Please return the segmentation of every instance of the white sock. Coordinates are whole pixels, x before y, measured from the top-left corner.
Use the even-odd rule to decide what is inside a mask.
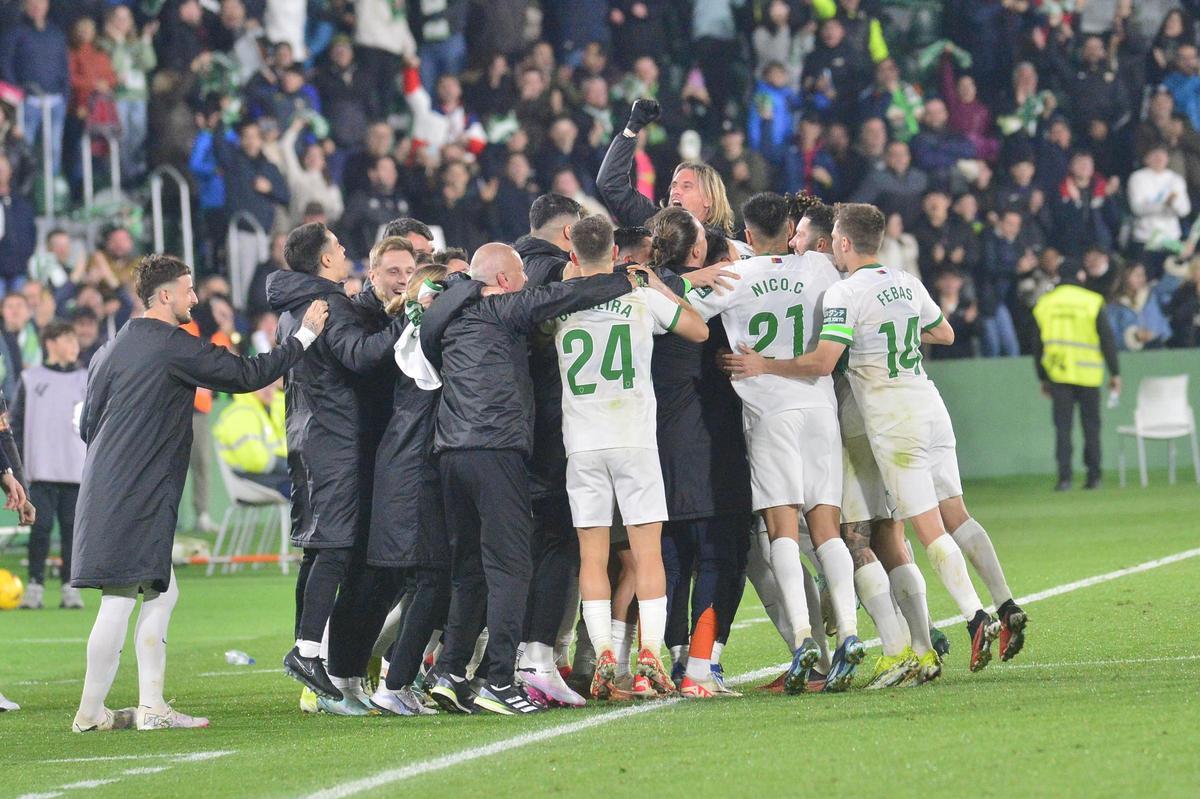
[[[319,655],[322,660],[327,662],[329,658],[329,622],[327,621],[325,625],[319,647]]]
[[[982,609],[982,605],[966,570],[965,560],[960,549],[951,536],[943,534],[934,540],[926,549],[932,565],[944,585],[958,606],[963,616],[970,621],[978,611]]]
[[[828,674],[831,667],[831,655],[828,644],[828,638],[824,633],[821,597],[819,589],[813,576],[808,569],[804,567],[805,593],[809,611],[809,619],[812,629],[819,631],[816,640],[820,649],[821,655],[816,668],[823,674]]]
[[[715,664],[720,663],[721,657],[725,644],[718,641],[714,643],[710,659],[710,663]]]
[[[295,643],[301,657],[310,658],[319,656],[321,651],[321,646],[320,642],[315,642],[298,639]]]
[[[930,632],[931,625],[927,603],[925,579],[916,564],[908,563],[893,569],[889,574],[892,592],[903,613],[907,628],[911,635],[911,644],[918,657],[932,648]]]
[[[747,576],[762,604],[764,611],[773,623],[788,649],[789,653],[794,652],[798,644],[793,638],[792,629],[785,612],[777,583],[770,565],[770,546],[766,533],[756,533],[752,539],[747,562]]]
[[[549,645],[538,642],[528,642],[524,647],[523,651],[518,660],[518,668],[531,668],[544,673],[554,671],[553,648]]]
[[[838,626],[838,639],[839,643],[852,635],[857,636],[857,623],[853,559],[844,541],[839,538],[833,538],[821,545],[816,551],[817,558],[826,577],[830,592],[831,601]]]
[[[139,705],[157,711],[163,711],[168,707],[163,695],[167,654],[167,633],[170,619],[179,596],[178,583],[172,571],[167,592],[144,596],[135,629],[135,646],[138,664],[139,690]]]
[[[893,607],[898,623],[900,633],[905,647],[909,647],[913,646],[913,642],[908,622],[896,598],[894,583],[891,588],[890,594]],[[889,575],[889,580],[893,579]]]
[[[601,600],[582,600],[582,615],[589,639],[597,655],[606,649],[614,651],[614,636],[617,623],[611,617],[611,599]]]
[[[630,675],[630,649],[631,645],[630,628],[634,626],[618,619],[612,619],[610,623],[611,638],[617,663],[617,677]]]
[[[78,715],[85,721],[99,721],[103,715],[104,704],[118,670],[120,657],[127,632],[129,619],[136,604],[136,594],[122,595],[104,593],[87,643],[87,667]]]
[[[882,643],[884,655],[893,656],[900,654],[905,647],[890,593],[890,585],[886,571],[878,561],[872,561],[854,572],[854,584],[863,605],[874,622]]]
[[[355,678],[349,677],[339,677],[330,675],[330,679],[333,685],[336,687],[345,695],[349,694],[353,687]]]
[[[985,529],[974,518],[970,518],[951,533],[953,538],[984,581],[994,604],[998,607],[1013,597],[1005,578],[1004,573],[991,540]]]
[[[372,649],[372,657],[385,658],[388,651],[397,638],[406,602],[402,600],[394,606],[385,619],[384,623]]]
[[[663,596],[651,599],[639,599],[639,618],[642,630],[641,639],[641,648],[649,650],[658,656],[661,652],[667,618],[667,598],[665,594]]]
[[[783,537],[771,541],[771,567],[780,591],[788,620],[791,626],[793,637],[798,647],[807,638],[811,637],[812,631],[804,587],[804,570],[800,560],[798,543],[790,538]]]
[[[485,653],[489,636],[489,631],[485,628],[477,639],[473,654],[466,667],[467,677],[472,680],[475,676],[475,672]]]
[[[712,679],[711,666],[712,659],[701,658],[694,656],[689,656],[686,667],[686,676],[695,681],[707,681]]]

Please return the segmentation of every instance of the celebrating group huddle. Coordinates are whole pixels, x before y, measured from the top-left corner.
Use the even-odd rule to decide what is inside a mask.
[[[279,350],[249,361],[181,341],[162,328],[185,321],[194,299],[186,266],[159,256],[148,258],[138,279],[148,317],[168,324],[119,334],[93,367],[83,428],[89,447],[84,487],[104,473],[112,503],[128,490],[96,467],[115,436],[122,458],[162,459],[161,469],[186,469],[186,450],[164,452],[127,431],[119,403],[131,356],[145,372],[162,356],[169,402],[137,404],[142,414],[167,413],[185,429],[188,388],[198,385],[245,391],[285,374],[289,469],[293,484],[293,542],[305,550],[297,585],[296,644],[284,660],[285,671],[303,684],[302,709],[348,715],[490,712],[515,716],[595,700],[649,699],[676,692],[696,700],[729,694],[720,661],[748,578],[788,648],[791,666],[765,689],[791,693],[847,690],[867,652],[857,633],[856,594],[879,631],[883,651],[869,676],[869,689],[918,684],[938,678],[949,641],[930,624],[925,583],[903,533],[908,521],[967,623],[972,672],[1022,649],[1027,615],[1015,604],[990,539],[963,503],[951,422],[937,389],[924,372],[921,347],[952,343],[954,332],[919,279],[876,262],[886,222],[876,207],[759,193],[744,204],[745,242],[732,240],[733,215],[719,177],[705,164],[686,162],[675,170],[667,208],[657,208],[628,185],[636,135],[654,112],[641,100],[606,156],[596,182],[620,228],[560,195],[542,195],[530,209],[530,236],[478,248],[465,275],[431,251],[429,229],[415,220],[394,221],[371,253],[368,285],[352,299],[340,291],[350,266],[335,235],[316,222],[292,231],[284,251],[290,269],[270,276],[267,295],[280,314]],[[111,524],[78,539],[74,584],[103,588],[76,731],[208,725],[162,702],[166,624],[179,590],[157,543],[146,543],[136,569],[87,555],[134,531]],[[142,695],[136,712],[103,707],[137,591],[156,635],[138,637]],[[987,613],[966,570],[969,559],[987,586],[998,615]],[[178,495],[155,504],[172,528]]]

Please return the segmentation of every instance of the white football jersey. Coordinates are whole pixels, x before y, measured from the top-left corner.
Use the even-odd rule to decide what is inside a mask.
[[[673,331],[683,308],[656,290],[644,287],[602,305],[555,318],[549,325],[553,328],[562,384],[563,435],[566,454],[622,447],[657,449],[656,404],[651,372],[653,336]]]
[[[754,256],[727,267],[741,276],[732,289],[719,294],[711,289],[693,288],[686,296],[693,306],[706,320],[719,314],[732,349],[743,343],[769,358],[794,358],[814,348],[821,330],[822,298],[827,289],[839,283],[840,275],[825,254],[809,252],[802,255]],[[795,379],[771,375],[760,375],[732,383],[743,403],[745,430],[766,415],[794,409],[825,407],[836,410],[832,380],[828,377]]]
[[[868,431],[872,433],[894,430],[909,418],[924,416],[924,412],[942,406],[940,394],[926,375],[920,349],[920,334],[939,325],[943,318],[939,308],[919,279],[908,273],[879,266],[860,268],[825,293],[820,338],[844,344],[849,348],[847,376]]]

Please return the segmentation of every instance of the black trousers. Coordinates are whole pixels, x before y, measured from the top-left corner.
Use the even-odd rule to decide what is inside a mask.
[[[532,515],[524,457],[514,450],[463,450],[444,453],[439,463],[447,529],[451,546],[451,599],[445,631],[444,646],[438,668],[440,673],[463,676],[486,618],[489,635],[487,650],[489,683],[498,686],[511,685],[533,569],[531,553]]]
[[[419,673],[426,644],[435,629],[444,628],[450,603],[451,584],[448,570],[441,568],[416,567],[406,570],[406,589],[407,599],[396,641],[389,652],[389,666],[386,687],[391,690],[398,690],[412,683]]]
[[[1073,460],[1072,431],[1075,404],[1079,405],[1084,438],[1083,457],[1089,481],[1100,478],[1101,464],[1100,435],[1100,388],[1050,382],[1049,386],[1052,400],[1053,420],[1056,431],[1056,454],[1059,481],[1068,481],[1072,478]]]
[[[525,621],[523,641],[537,642],[553,646],[566,608],[566,600],[578,579],[579,563],[578,536],[574,527],[567,496],[545,497],[533,502],[534,529],[532,549],[534,569]]]
[[[326,624],[329,620],[338,594],[338,590],[346,575],[352,552],[351,548],[306,548],[297,575],[295,632],[297,639],[318,642],[322,639]]]
[[[30,583],[44,584],[45,564],[49,551],[54,521],[58,519],[62,565],[61,573],[66,581],[70,576],[75,511],[80,485],[76,483],[44,482],[33,482],[30,486],[30,499],[37,511],[37,517],[32,527],[28,545],[29,575]]]
[[[722,641],[726,640],[740,601],[744,577],[745,559],[739,552],[747,547],[749,519],[745,514],[728,514],[704,519],[670,522],[664,525],[663,548],[664,569],[666,574],[669,624],[666,638],[669,646],[687,644],[687,633],[680,631],[679,622],[686,619],[687,629],[691,630],[705,609],[712,605],[717,617],[717,638]],[[691,592],[691,615],[686,615],[688,588],[694,569],[695,582]]]
[[[329,675],[344,678],[365,676],[373,647],[388,615],[394,605],[400,588],[402,572],[396,568],[372,566],[366,563],[366,543],[364,539],[362,546],[355,546],[329,618],[329,654],[327,667]]]

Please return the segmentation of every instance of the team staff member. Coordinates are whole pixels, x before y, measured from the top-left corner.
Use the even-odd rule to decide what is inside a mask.
[[[1100,447],[1100,388],[1104,383],[1105,366],[1110,374],[1108,384],[1111,391],[1120,392],[1121,383],[1116,345],[1102,295],[1081,287],[1078,276],[1068,271],[1063,273],[1060,285],[1041,297],[1032,311],[1040,332],[1034,347],[1034,359],[1043,394],[1052,400],[1053,419],[1056,430],[1057,491],[1069,490],[1072,485],[1073,458],[1071,434],[1075,404],[1079,405],[1084,438],[1083,456],[1087,472],[1085,488],[1094,489],[1100,485],[1101,452]]]
[[[365,534],[364,502],[371,484],[360,479],[369,473],[367,436],[374,433],[360,395],[372,375],[386,365],[403,319],[390,320],[385,324],[372,309],[358,305],[343,293],[341,282],[349,275],[350,263],[337,237],[321,223],[309,223],[290,232],[285,247],[285,259],[290,269],[273,272],[265,285],[269,304],[279,314],[278,337],[288,337],[297,327],[309,303],[322,299],[330,306],[330,332],[290,370],[285,381],[287,442],[293,486],[293,543],[305,550],[297,581],[296,645],[284,658],[285,671],[325,700],[328,710],[367,709],[364,698],[355,694],[351,703],[334,708],[343,698],[343,692],[332,683],[320,658],[320,643],[350,563],[353,547]]]
[[[530,545],[532,523],[526,463],[532,447],[533,392],[529,373],[527,336],[543,321],[617,298],[631,290],[631,280],[627,275],[603,275],[522,291],[527,281],[518,253],[507,245],[492,243],[479,248],[471,262],[471,280],[456,282],[425,313],[420,331],[420,346],[431,364],[440,370],[443,387],[437,418],[435,449],[439,456],[447,526],[451,536],[452,596],[434,698],[448,711],[470,713],[472,702],[464,671],[486,618],[489,633],[487,682],[473,703],[482,709],[501,714],[527,713],[538,710],[513,683],[516,648],[520,639],[532,569]]]
[[[221,412],[213,429],[219,456],[238,476],[276,490],[284,497],[291,497],[291,480],[288,473],[284,403],[281,384],[277,381],[255,392],[235,395],[230,404]]]
[[[144,593],[136,640],[140,697],[135,719],[139,730],[207,726],[207,719],[188,717],[169,706],[163,697],[168,623],[179,593],[171,567],[172,544],[191,446],[191,411],[197,387],[229,392],[254,391],[276,380],[297,363],[323,330],[328,310],[324,302],[312,302],[292,334],[270,353],[245,359],[181,331],[197,301],[189,267],[171,256],[151,255],[141,260],[136,273],[136,292],[147,309],[144,317],[129,321],[92,361],[79,432],[88,445],[77,508],[71,585],[102,590],[100,607],[87,645],[87,668],[80,705],[72,726],[77,733],[131,726],[133,713],[115,714],[103,706],[117,671],[129,619],[139,593]]]

